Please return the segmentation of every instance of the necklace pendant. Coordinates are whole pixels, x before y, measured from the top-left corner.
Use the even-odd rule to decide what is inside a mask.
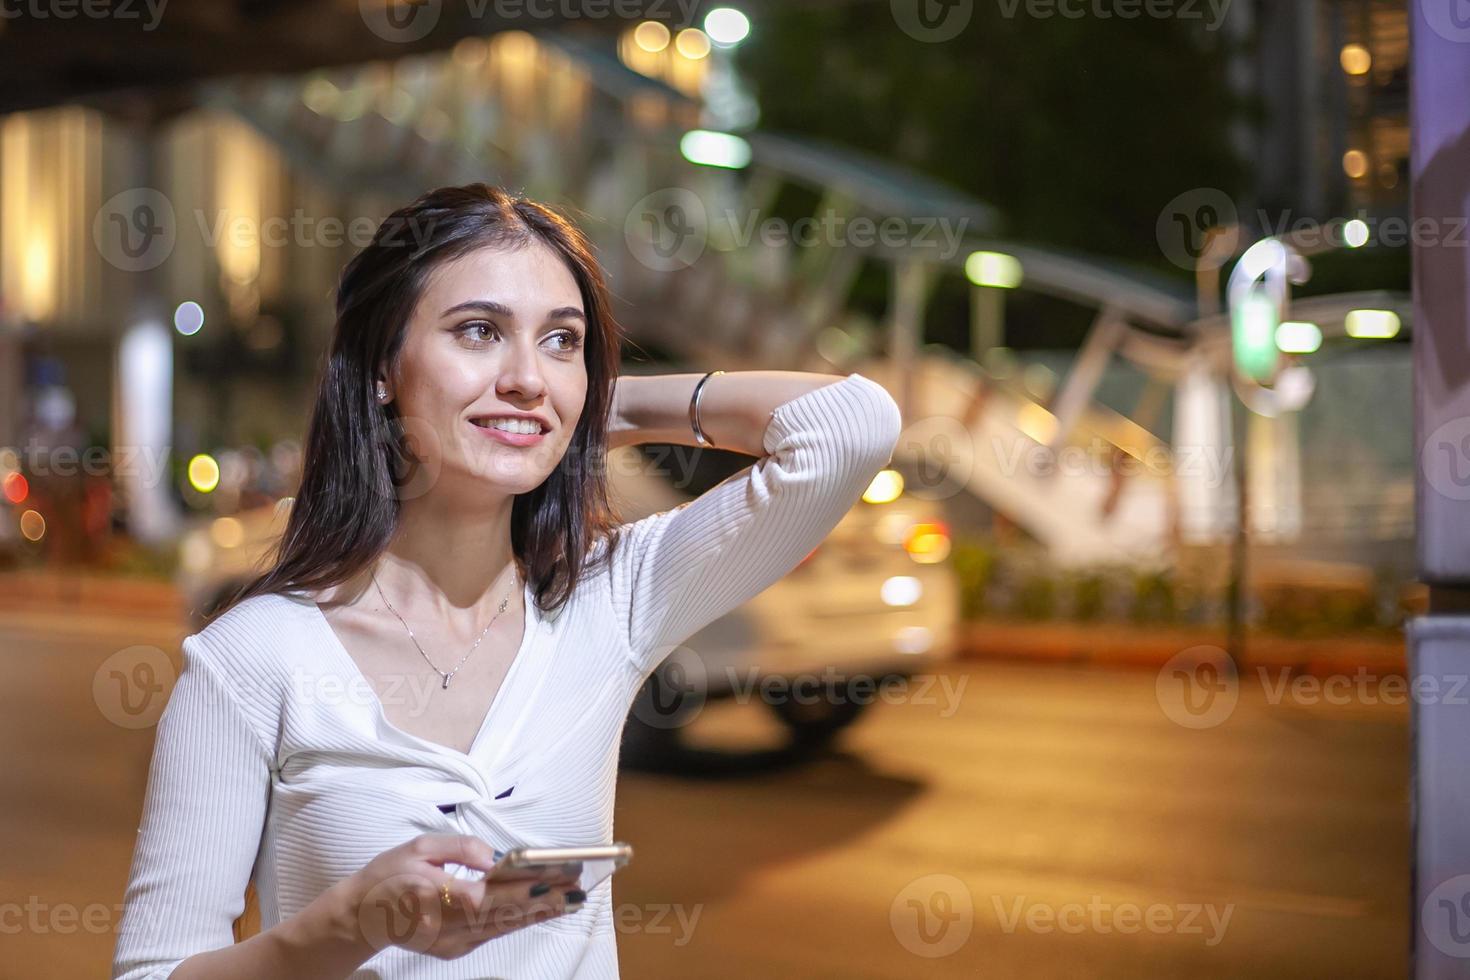
[[[452,675],[445,675],[443,679],[442,688],[446,690],[449,686]]]

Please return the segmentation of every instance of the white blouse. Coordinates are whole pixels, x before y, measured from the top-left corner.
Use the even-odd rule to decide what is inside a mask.
[[[821,542],[890,459],[902,426],[898,406],[880,384],[855,373],[784,403],[773,412],[761,443],[769,454],[691,501],[623,526],[625,538],[607,566],[581,579],[569,601],[552,615],[540,613],[527,583],[523,640],[467,754],[408,733],[387,721],[381,702],[316,605],[303,596],[273,595],[247,599],[183,641],[183,668],[159,722],[112,968],[114,980],[165,978],[188,956],[233,944],[232,922],[243,912],[247,881],[257,888],[263,930],[272,927],[384,851],[424,832],[476,834],[497,849],[611,843],[615,785],[622,727],[639,687],[675,645],[777,582]],[[443,960],[399,947],[383,948],[351,975],[355,978],[477,978],[614,980],[618,975],[611,883],[608,877],[591,889],[583,908],[487,941],[461,959]]]

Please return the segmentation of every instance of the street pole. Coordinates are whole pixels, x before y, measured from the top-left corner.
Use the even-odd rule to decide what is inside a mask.
[[[1231,410],[1231,441],[1235,448],[1232,464],[1236,491],[1236,510],[1235,531],[1232,541],[1228,597],[1226,649],[1238,670],[1246,664],[1246,634],[1247,568],[1249,525],[1249,494],[1248,453],[1249,411],[1239,397],[1232,393],[1230,398]]]

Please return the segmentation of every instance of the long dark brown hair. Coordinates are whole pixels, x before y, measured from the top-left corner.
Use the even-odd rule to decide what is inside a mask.
[[[382,221],[371,242],[345,266],[337,291],[336,320],[306,438],[301,483],[271,567],[223,602],[219,612],[252,596],[301,590],[322,590],[347,581],[372,564],[387,547],[396,527],[405,483],[416,471],[411,444],[392,404],[380,405],[373,394],[380,366],[393,373],[411,315],[435,267],[482,247],[517,248],[540,242],[561,256],[579,286],[588,325],[584,354],[588,380],[585,405],[567,450],[550,476],[534,490],[515,496],[511,511],[512,549],[542,611],[561,606],[574,590],[598,536],[611,537],[604,559],[616,544],[616,519],[608,501],[605,462],[608,423],[619,360],[620,331],[613,317],[604,277],[587,240],[572,222],[551,208],[482,183],[432,190]]]

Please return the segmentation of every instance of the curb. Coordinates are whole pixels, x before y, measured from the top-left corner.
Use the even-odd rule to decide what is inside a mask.
[[[1006,621],[979,621],[960,624],[957,630],[957,658],[965,660],[996,660],[1093,665],[1156,670],[1180,652],[1195,646],[1225,647],[1224,630],[1169,627],[1153,628],[1120,624],[1049,623]],[[1354,634],[1332,637],[1293,638],[1249,632],[1245,644],[1245,666],[1253,667],[1285,668],[1295,673],[1324,677],[1362,671],[1374,676],[1407,676],[1407,642],[1403,634]]]

